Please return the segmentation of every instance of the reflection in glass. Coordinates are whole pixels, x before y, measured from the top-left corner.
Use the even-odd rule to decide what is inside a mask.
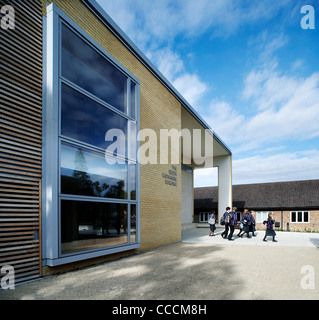
[[[105,58],[67,27],[62,23],[62,75],[69,80],[113,106],[124,113],[126,109],[126,97],[127,77]]]
[[[62,135],[96,146],[104,150],[114,142],[112,141],[105,141],[105,135],[108,130],[116,128],[122,131],[127,138],[127,120],[102,106],[71,88],[65,85],[62,85],[61,120],[61,131]]]
[[[128,149],[128,154],[129,158],[136,161],[137,157],[137,130],[136,125],[134,122],[130,121],[128,123],[129,128],[129,132]]]
[[[106,162],[104,155],[93,151],[63,143],[61,145],[61,194],[68,194],[110,198],[127,199],[127,164],[117,164],[111,165]]]
[[[123,244],[128,243],[127,228],[127,204],[121,204],[65,200],[61,200],[61,253],[65,254]]]
[[[130,242],[135,242],[137,241],[136,236],[136,206],[137,205],[133,204],[131,206],[131,223],[130,238]]]
[[[130,194],[131,200],[136,200],[136,164],[129,164],[130,176]]]
[[[136,115],[136,86],[131,80],[131,108],[130,113],[131,117],[135,119]]]

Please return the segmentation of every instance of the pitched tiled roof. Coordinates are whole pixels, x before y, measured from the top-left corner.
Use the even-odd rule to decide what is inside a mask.
[[[304,181],[298,181],[254,184],[238,185],[233,185],[233,205],[239,208],[264,209],[284,209],[289,208],[293,209],[304,208],[319,208],[319,180],[308,180]],[[201,187],[199,188],[194,188],[194,209],[204,209],[217,208],[218,196],[218,187]]]

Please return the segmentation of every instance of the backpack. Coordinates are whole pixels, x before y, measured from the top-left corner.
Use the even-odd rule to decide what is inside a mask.
[[[225,225],[225,223],[229,223],[231,218],[230,217],[230,213],[226,212],[226,216],[224,212],[223,216],[221,218],[220,224],[223,225]]]

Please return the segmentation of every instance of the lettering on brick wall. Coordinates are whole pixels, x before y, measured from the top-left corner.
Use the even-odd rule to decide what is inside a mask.
[[[172,165],[172,169],[169,170],[168,173],[162,173],[162,176],[165,180],[165,184],[173,186],[177,186],[177,167]]]

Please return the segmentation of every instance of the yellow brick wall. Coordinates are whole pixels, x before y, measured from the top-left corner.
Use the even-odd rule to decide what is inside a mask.
[[[94,15],[80,0],[42,0],[43,4],[43,13],[46,14],[45,5],[53,2],[84,31],[125,67],[135,76],[140,80],[140,125],[141,129],[150,128],[154,130],[159,138],[159,130],[165,128],[167,129],[174,128],[181,130],[181,106],[179,102],[148,70]],[[141,235],[141,250],[145,250],[154,248],[180,241],[181,235],[181,172],[179,164],[177,167],[177,187],[166,185],[161,173],[167,173],[171,169],[171,165],[141,165],[140,172],[140,199]]]

